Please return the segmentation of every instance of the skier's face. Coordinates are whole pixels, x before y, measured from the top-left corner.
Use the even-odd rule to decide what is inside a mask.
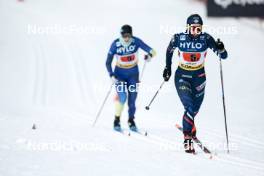
[[[202,25],[198,24],[194,24],[189,26],[189,31],[191,35],[196,36],[200,35],[202,31]]]
[[[123,34],[122,37],[124,41],[124,42],[128,43],[130,40],[132,36],[131,34]]]

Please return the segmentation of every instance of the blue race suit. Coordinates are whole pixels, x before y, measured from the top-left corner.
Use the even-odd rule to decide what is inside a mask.
[[[128,105],[129,109],[128,110],[129,118],[134,118],[135,116],[136,107],[135,104],[137,96],[137,84],[139,81],[138,57],[138,49],[140,48],[149,54],[152,54],[153,50],[139,38],[133,36],[128,43],[125,43],[122,38],[115,39],[112,44],[108,53],[106,64],[107,69],[110,76],[114,76],[118,81],[116,84],[116,89],[120,106],[124,105],[128,98]],[[113,73],[111,64],[114,56],[116,56],[116,65]],[[115,115],[120,117],[121,112]]]
[[[175,86],[177,90],[178,95],[184,107],[185,111],[183,117],[183,130],[184,134],[192,134],[195,130],[194,119],[198,112],[203,101],[205,91],[206,81],[206,75],[204,69],[204,63],[208,48],[212,49],[221,59],[227,58],[227,53],[225,49],[221,51],[218,50],[216,42],[213,37],[206,33],[202,33],[196,37],[186,33],[180,33],[174,35],[168,46],[166,54],[166,67],[171,67],[173,53],[176,48],[178,48],[179,65],[175,73]]]

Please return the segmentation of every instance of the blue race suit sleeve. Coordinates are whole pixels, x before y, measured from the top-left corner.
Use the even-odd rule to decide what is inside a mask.
[[[152,48],[145,43],[140,39],[139,38],[135,38],[136,41],[140,48],[149,54],[153,54],[151,52]]]
[[[112,68],[112,64],[113,58],[116,52],[116,42],[114,41],[111,45],[111,46],[108,52],[106,62],[106,67],[110,77],[114,75]]]
[[[207,40],[208,47],[214,51],[212,52],[214,52],[222,59],[226,59],[228,55],[227,51],[224,49],[223,51],[219,51],[217,48],[217,44],[213,37],[211,35],[207,34],[206,40]]]
[[[173,54],[174,51],[178,46],[179,35],[177,34],[175,34],[172,38],[167,48],[166,53],[166,67],[171,67]]]

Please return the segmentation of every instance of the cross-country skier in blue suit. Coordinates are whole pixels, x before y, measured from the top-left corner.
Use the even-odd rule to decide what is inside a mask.
[[[202,32],[202,28],[203,22],[201,17],[197,14],[193,14],[187,18],[187,28],[186,32],[182,33],[178,33],[173,36],[171,40],[167,49],[166,56],[166,66],[163,73],[163,77],[165,81],[168,81],[171,75],[171,70],[172,58],[174,50],[178,47],[179,65],[175,73],[175,79],[174,79],[177,92],[185,110],[183,117],[183,123],[184,145],[186,153],[194,153],[193,143],[192,139],[196,137],[196,128],[194,122],[195,117],[197,114],[203,101],[205,90],[206,80],[206,76],[204,68],[204,63],[208,48],[212,49],[221,59],[227,59],[227,51],[226,51],[223,43],[219,40],[215,41],[213,37],[207,33]]]
[[[107,56],[106,65],[107,70],[111,78],[116,86],[117,96],[115,104],[115,112],[114,129],[119,131],[121,128],[120,123],[120,119],[126,100],[128,100],[128,124],[130,129],[136,131],[137,127],[134,120],[135,119],[136,105],[135,106],[137,95],[137,86],[139,82],[138,54],[138,49],[140,48],[146,52],[147,54],[144,59],[149,62],[151,58],[155,56],[155,51],[140,39],[132,35],[132,27],[129,25],[123,25],[121,28],[121,37],[113,41]],[[115,55],[116,57],[116,65],[114,71],[112,69],[112,61]]]

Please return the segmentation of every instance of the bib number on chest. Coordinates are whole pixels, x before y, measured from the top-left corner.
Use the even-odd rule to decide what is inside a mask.
[[[195,62],[199,61],[201,57],[201,53],[183,53],[183,57],[185,61],[190,62]]]
[[[130,62],[135,60],[135,55],[130,55],[128,56],[123,56],[120,58],[122,62]]]

